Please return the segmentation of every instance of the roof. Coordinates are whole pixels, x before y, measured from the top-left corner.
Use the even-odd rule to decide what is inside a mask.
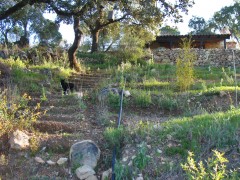
[[[178,41],[184,38],[188,38],[192,37],[190,38],[195,41],[199,41],[204,40],[204,41],[211,40],[209,41],[218,40],[230,39],[231,34],[201,34],[199,35],[164,35],[158,36],[156,37],[156,41],[160,42],[173,41]]]

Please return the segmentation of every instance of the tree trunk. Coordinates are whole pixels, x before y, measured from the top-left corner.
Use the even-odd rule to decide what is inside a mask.
[[[77,61],[76,54],[78,47],[79,47],[81,38],[83,33],[82,32],[80,29],[80,18],[78,17],[74,17],[74,26],[73,24],[74,32],[75,36],[74,41],[72,45],[69,49],[68,52],[68,56],[70,64],[70,68],[77,70],[75,71],[80,71],[80,69],[79,65]]]
[[[91,30],[92,38],[92,44],[91,53],[99,51],[98,50],[98,45],[99,41],[98,43],[99,37],[99,30],[93,30],[92,32]]]

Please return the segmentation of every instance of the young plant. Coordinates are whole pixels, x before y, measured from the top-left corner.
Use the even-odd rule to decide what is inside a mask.
[[[176,71],[177,81],[177,85],[179,86],[180,90],[181,91],[185,91],[189,89],[190,87],[194,82],[194,64],[193,64],[196,59],[196,54],[192,52],[191,51],[191,46],[192,42],[191,39],[183,39],[181,44],[183,51],[181,55],[177,59],[176,65],[177,67]]]
[[[127,166],[122,165],[121,163],[117,161],[115,165],[115,179],[118,180],[131,179],[132,177],[131,172],[129,167]]]
[[[126,130],[122,127],[116,128],[112,128],[110,127],[105,130],[103,134],[105,139],[106,139],[107,143],[107,148],[113,149],[116,148],[117,152],[117,157],[121,156],[120,155],[120,150],[122,147],[124,140],[126,137]]]
[[[147,148],[146,143],[143,142],[140,146],[140,148],[137,153],[136,156],[133,160],[133,165],[136,167],[142,172],[145,168],[151,159],[147,154]]]

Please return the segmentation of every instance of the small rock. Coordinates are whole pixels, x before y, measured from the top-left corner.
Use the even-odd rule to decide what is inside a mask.
[[[131,159],[128,164],[128,166],[132,166],[133,165],[133,161]]]
[[[9,142],[10,144],[11,149],[19,150],[26,149],[28,146],[29,148],[29,139],[30,139],[28,135],[23,132],[19,130],[17,130],[11,134]]]
[[[137,176],[136,180],[144,180],[143,177],[143,175],[142,174],[138,174],[138,178]]]
[[[82,180],[83,179],[85,179],[89,177],[90,176],[94,175],[95,173],[96,172],[92,169],[93,168],[87,165],[83,165],[85,166],[82,166],[78,168],[77,168],[75,172],[78,178]]]
[[[168,133],[167,138],[168,140],[172,140],[172,136],[169,134]]]
[[[124,162],[126,162],[128,159],[128,157],[125,157],[121,160]]]
[[[222,91],[219,92],[220,94],[219,93],[220,97],[223,97],[227,95],[226,92]]]
[[[47,164],[51,165],[55,165],[57,163],[52,161],[53,160],[49,160],[48,159]]]
[[[58,165],[62,165],[66,163],[68,160],[68,158],[59,158],[59,160],[57,162]]]
[[[123,92],[126,98],[127,97],[131,96],[131,93],[127,90]]]
[[[162,152],[162,150],[158,149],[157,148],[157,153],[161,154]]]
[[[102,176],[101,180],[104,180],[109,179],[111,172],[112,174],[112,169],[111,168],[109,169],[108,170],[103,172],[102,175]]]
[[[150,149],[151,149],[151,145],[147,145],[147,148]]]
[[[45,162],[42,158],[38,157],[35,157],[35,161],[41,164],[44,164]]]
[[[136,155],[134,155],[133,154],[132,159],[135,159],[136,157]]]

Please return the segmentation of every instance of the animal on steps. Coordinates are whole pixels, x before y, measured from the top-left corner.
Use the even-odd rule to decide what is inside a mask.
[[[61,81],[61,85],[63,90],[64,95],[67,95],[67,92],[70,90],[72,93],[74,89],[74,84],[69,82],[66,82],[65,79],[61,79],[60,83]]]

